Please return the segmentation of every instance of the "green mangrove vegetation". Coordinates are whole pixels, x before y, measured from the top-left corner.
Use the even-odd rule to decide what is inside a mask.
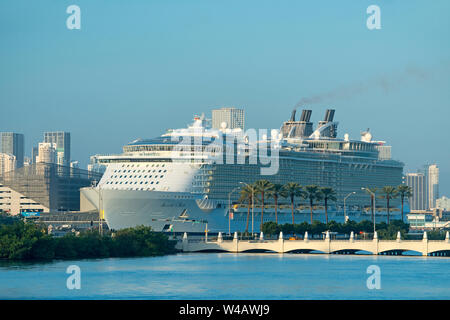
[[[95,230],[82,231],[79,235],[69,234],[62,237],[55,237],[47,233],[46,227],[32,222],[25,222],[19,219],[9,218],[2,216],[0,227],[0,259],[19,260],[75,259],[121,257],[131,257],[154,256],[176,253],[175,245],[176,241],[169,240],[166,234],[152,231],[150,227],[141,226],[119,230],[113,233],[107,232],[102,236]]]

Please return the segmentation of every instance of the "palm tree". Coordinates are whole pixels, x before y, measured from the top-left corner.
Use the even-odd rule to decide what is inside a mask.
[[[397,191],[401,199],[401,205],[402,219],[402,223],[404,220],[404,199],[412,196],[412,189],[410,186],[404,185],[400,185],[397,187]]]
[[[248,233],[249,219],[250,212],[250,208],[253,202],[254,192],[255,194],[255,188],[251,185],[247,185],[241,189],[240,194],[239,202],[242,203],[246,201],[248,201],[248,208],[246,226],[245,233]]]
[[[311,220],[311,225],[313,222],[313,210],[314,200],[318,200],[318,201],[322,199],[322,194],[319,186],[315,185],[309,185],[304,187],[306,194],[306,199],[309,199],[310,206]]]
[[[262,204],[261,213],[261,224],[260,229],[262,232],[263,222],[263,218],[265,202],[265,192],[270,193],[271,188],[272,190],[273,185],[270,181],[266,180],[262,179],[264,180],[260,180],[256,181],[254,185],[257,192],[261,194],[261,200]]]
[[[294,226],[294,200],[295,196],[302,196],[304,193],[303,189],[298,183],[292,182],[290,182],[283,186],[286,196],[290,198],[291,202],[292,218],[292,223]]]
[[[377,188],[370,188],[366,187],[364,189],[367,194],[370,194],[371,200],[371,209],[372,221],[374,224],[374,200],[375,202],[374,195],[376,194],[377,190]]]
[[[324,187],[320,189],[321,192],[324,200],[325,210],[326,223],[328,224],[328,216],[327,212],[328,206],[328,200],[332,201],[336,201],[337,200],[336,193],[334,189],[330,187]]]
[[[269,192],[269,196],[273,198],[275,203],[275,220],[276,224],[278,224],[277,217],[278,199],[281,197],[285,197],[286,195],[284,188],[285,187],[281,184],[273,184],[273,186]]]
[[[384,186],[381,191],[382,195],[381,194],[381,198],[386,199],[387,203],[387,224],[389,224],[390,212],[390,206],[389,204],[391,199],[393,199],[397,197],[398,195],[396,187],[390,186]]]

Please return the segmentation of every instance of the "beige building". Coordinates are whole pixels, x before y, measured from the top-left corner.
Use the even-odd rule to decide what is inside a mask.
[[[44,143],[39,143],[38,151],[38,155],[36,158],[36,163],[51,163],[55,164],[57,159],[56,146],[56,144],[43,142]]]
[[[450,211],[450,198],[445,197],[447,196],[442,196],[442,197],[436,200],[436,208],[442,210],[446,211]]]
[[[21,193],[17,192],[10,188],[0,184],[0,212],[6,212],[10,214],[15,215],[19,214],[22,212],[49,212],[49,208],[46,207],[40,204],[35,201],[28,198]]]
[[[1,176],[6,172],[12,171],[16,169],[17,164],[16,161],[16,157],[13,155],[5,153],[0,153],[0,176]]]

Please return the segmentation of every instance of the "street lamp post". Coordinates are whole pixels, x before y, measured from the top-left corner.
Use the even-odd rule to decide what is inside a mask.
[[[352,192],[348,194],[344,199],[344,219],[347,220],[346,211],[346,199],[352,195],[357,193],[356,192]]]
[[[228,201],[229,207],[228,212],[229,228],[229,237],[231,234],[231,216],[230,218],[231,212],[231,194],[236,190],[240,188],[241,187],[237,187],[235,188],[230,192],[228,196],[229,198],[229,203]]]
[[[254,187],[244,182],[240,182],[238,183],[243,184],[249,187],[250,189],[251,187],[252,195],[252,237],[254,234]]]
[[[102,214],[103,207],[102,200],[103,200],[102,197],[101,192],[102,190],[100,185],[98,185],[99,201],[99,232],[102,237],[103,233],[103,229]]]
[[[375,202],[376,200],[375,193],[370,190],[370,189],[362,187],[361,190],[365,190],[369,192],[370,192],[373,197],[374,201],[373,199],[373,221],[374,233],[374,237],[375,235],[376,230],[375,223],[376,207]]]

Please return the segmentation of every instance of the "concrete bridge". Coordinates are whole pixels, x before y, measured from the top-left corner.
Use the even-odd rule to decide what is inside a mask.
[[[373,240],[355,240],[352,232],[349,240],[331,240],[328,232],[323,240],[310,240],[307,231],[303,240],[284,240],[282,231],[278,240],[265,240],[262,232],[258,240],[239,240],[236,231],[233,240],[223,240],[221,232],[215,241],[203,240],[189,240],[186,232],[181,240],[176,247],[184,252],[263,252],[286,253],[308,253],[317,251],[328,254],[354,254],[360,251],[368,252],[375,255],[401,255],[407,251],[414,251],[426,256],[443,256],[450,257],[450,243],[449,232],[447,232],[445,240],[428,240],[426,231],[422,240],[402,240],[399,232],[396,240],[379,240],[376,232]]]

